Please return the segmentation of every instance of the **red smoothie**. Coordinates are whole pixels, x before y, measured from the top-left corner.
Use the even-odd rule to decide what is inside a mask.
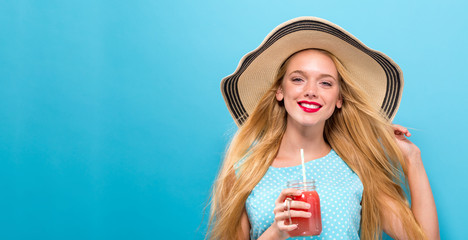
[[[309,203],[311,207],[307,210],[312,214],[310,218],[291,218],[293,224],[298,224],[298,228],[294,230],[289,232],[289,236],[311,236],[320,235],[322,228],[321,216],[319,194],[314,190],[310,191],[304,191],[301,196],[293,196],[291,197],[293,201],[303,201]],[[293,210],[299,210],[304,211],[304,209],[298,209],[290,208]],[[285,224],[290,224],[288,219]]]

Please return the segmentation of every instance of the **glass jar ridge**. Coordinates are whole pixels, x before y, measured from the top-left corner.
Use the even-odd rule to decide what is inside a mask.
[[[316,189],[315,180],[311,179],[306,179],[305,183],[303,180],[293,180],[287,181],[287,188],[291,188],[299,190],[308,191],[315,191]]]

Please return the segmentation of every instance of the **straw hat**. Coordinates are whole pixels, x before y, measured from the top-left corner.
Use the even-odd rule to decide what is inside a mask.
[[[391,59],[383,53],[370,49],[355,37],[340,27],[328,21],[315,17],[300,17],[288,21],[276,27],[264,40],[259,47],[243,57],[234,73],[224,78],[221,83],[221,90],[227,106],[237,125],[242,125],[254,109],[260,99],[273,83],[279,67],[290,55],[301,50],[311,48],[323,49],[329,51],[339,59],[358,83],[368,94],[372,103],[376,109],[380,108],[389,120],[393,119],[398,109],[401,98],[403,86],[403,75],[398,65]]]

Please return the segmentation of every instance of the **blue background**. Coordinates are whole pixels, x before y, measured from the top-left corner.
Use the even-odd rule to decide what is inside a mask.
[[[465,179],[468,160],[466,153],[467,117],[467,90],[468,22],[466,1],[292,1],[100,1],[92,0],[70,1],[0,1],[0,239],[164,239],[173,236],[177,239],[203,239],[207,216],[203,212],[226,145],[236,128],[224,104],[220,90],[220,80],[233,72],[242,56],[257,47],[263,39],[276,25],[295,17],[309,15],[325,18],[345,28],[370,47],[386,53],[400,65],[405,75],[405,87],[399,112],[394,122],[413,128],[411,139],[423,150],[423,159],[437,203],[442,239],[466,239],[466,224],[468,188]]]

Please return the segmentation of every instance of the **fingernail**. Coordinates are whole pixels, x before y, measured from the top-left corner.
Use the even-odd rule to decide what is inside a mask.
[[[306,207],[309,208],[310,208],[311,205],[307,203],[306,202]]]
[[[307,214],[308,217],[311,217],[312,214],[309,212]]]

